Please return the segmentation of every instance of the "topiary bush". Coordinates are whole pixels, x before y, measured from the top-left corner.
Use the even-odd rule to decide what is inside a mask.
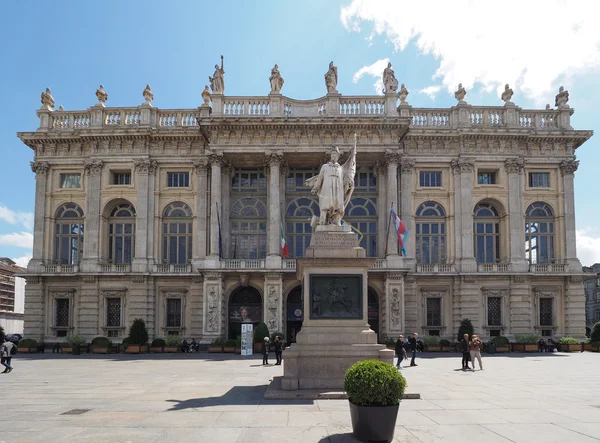
[[[23,338],[25,339],[20,340],[18,346],[18,347],[25,348],[32,348],[37,347],[38,343],[35,339],[27,338]]]
[[[506,337],[502,336],[495,336],[497,337],[493,337],[490,341],[494,343],[496,347],[508,347],[510,342],[509,341]]]
[[[154,347],[164,347],[166,343],[164,339],[160,338],[156,338],[152,341],[151,346]]]
[[[474,332],[474,329],[471,321],[469,318],[465,318],[461,321],[457,336],[458,342],[462,341],[465,333],[468,334],[469,338],[471,338]]]
[[[129,343],[135,345],[146,345],[149,339],[148,333],[144,319],[140,318],[135,318],[130,328],[129,333]]]
[[[600,342],[600,321],[597,321],[592,328],[590,336],[590,341],[593,342]]]
[[[439,340],[439,345],[445,347],[449,347],[450,345],[450,341],[446,339],[443,339]]]
[[[578,339],[571,337],[561,337],[559,341],[559,344],[563,344],[567,345],[572,344],[580,344],[580,342]]]
[[[283,333],[279,331],[276,331],[271,334],[271,342],[274,342],[277,335],[278,336],[279,336],[281,341],[283,341],[285,337]]]
[[[108,347],[112,345],[112,344],[111,340],[106,337],[100,336],[98,336],[93,339],[91,343],[95,346],[104,347]]]
[[[217,337],[212,341],[211,346],[216,347],[221,347],[224,345],[225,341],[226,340],[222,337]]]
[[[439,337],[435,336],[424,335],[420,337],[420,339],[425,346],[438,346],[439,344]]]
[[[348,394],[350,402],[358,406],[394,406],[399,404],[406,388],[406,381],[400,372],[392,365],[388,363],[376,360],[364,360],[356,363],[347,370],[344,381],[344,390]]]
[[[165,341],[165,345],[168,347],[176,347],[180,345],[181,341],[179,336],[177,335],[167,335],[164,341]]]
[[[536,334],[530,333],[526,333],[528,334],[520,334],[516,335],[516,342],[520,344],[537,344],[538,340],[538,336]]]
[[[266,324],[261,322],[262,323],[259,323],[255,330],[254,335],[254,342],[257,343],[261,343],[264,341],[264,337],[269,337],[269,333],[268,328]]]
[[[68,335],[66,339],[66,343],[67,343],[71,346],[78,346],[76,345],[82,346],[86,344],[86,339],[80,335]]]

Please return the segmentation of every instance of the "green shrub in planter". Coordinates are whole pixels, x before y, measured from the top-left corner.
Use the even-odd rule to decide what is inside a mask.
[[[390,337],[385,334],[380,334],[378,342],[380,343],[378,344],[383,344],[387,346],[388,347],[394,347],[397,340],[392,337]]]
[[[509,341],[506,337],[502,336],[495,336],[497,337],[493,337],[490,341],[492,341],[495,345],[497,347],[508,347],[510,342]]]
[[[21,340],[20,339],[18,346],[18,347],[23,348],[36,348],[38,344],[38,343],[35,339],[25,338]]]
[[[235,347],[236,345],[236,340],[234,339],[228,339],[227,341],[226,339],[225,346],[228,347]]]
[[[526,333],[528,334],[520,334],[516,335],[516,342],[520,344],[537,344],[538,340],[538,336],[536,334],[530,333]]]
[[[283,341],[285,337],[283,333],[279,331],[276,331],[272,333],[270,338],[272,343],[275,341],[275,337],[278,336],[281,338],[279,339]]]
[[[377,360],[360,361],[351,366],[346,373],[344,381],[344,390],[348,394],[350,402],[359,406],[392,406],[399,405],[406,387],[406,381],[400,372],[391,364]]]
[[[422,342],[425,346],[439,346],[439,337],[435,336],[423,335],[424,336],[419,337]]]
[[[125,337],[122,341],[122,345],[123,349],[126,349],[131,343],[132,345],[131,339],[129,337]]]
[[[164,339],[160,338],[156,338],[152,341],[151,346],[154,347],[164,347],[166,343]]]
[[[560,337],[559,344],[571,345],[570,344],[576,345],[581,343],[580,342],[578,339],[571,337],[562,337],[561,339]]]
[[[79,346],[83,346],[87,343],[86,342],[85,338],[80,335],[68,335],[66,339],[66,341],[71,347],[79,345]]]
[[[237,336],[235,340],[235,345],[237,349],[241,349],[241,336]]]
[[[458,343],[462,341],[465,333],[468,334],[469,338],[471,338],[474,332],[474,329],[471,320],[467,318],[463,318],[465,319],[461,320],[459,330],[457,335],[458,341]]]
[[[450,345],[450,341],[446,339],[443,339],[439,340],[439,345],[445,347],[449,347]]]
[[[93,346],[104,347],[110,347],[112,344],[111,340],[106,337],[100,336],[94,338],[91,343]]]
[[[255,330],[254,335],[254,342],[257,343],[261,343],[264,341],[264,337],[269,337],[269,333],[267,325],[264,323],[259,323]]]
[[[211,342],[211,346],[216,347],[220,347],[222,348],[225,343],[225,339],[222,337],[217,337]]]
[[[165,341],[165,346],[170,347],[178,347],[180,344],[180,337],[177,335],[167,335],[164,341]]]
[[[144,319],[140,318],[135,318],[130,328],[129,333],[129,343],[134,345],[138,345],[142,346],[147,344],[149,338],[148,333]]]
[[[592,328],[592,330],[590,336],[590,341],[593,342],[600,342],[600,321],[597,321]]]

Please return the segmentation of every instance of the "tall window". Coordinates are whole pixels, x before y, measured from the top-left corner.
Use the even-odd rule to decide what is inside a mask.
[[[67,336],[67,332],[70,325],[70,315],[69,298],[56,298],[55,301],[55,321],[56,337],[63,337]]]
[[[539,323],[542,330],[542,336],[551,336],[553,331],[552,329],[553,323],[553,298],[539,298]]]
[[[446,249],[445,210],[437,203],[429,201],[420,205],[416,212],[416,254],[417,262],[424,264],[435,264],[444,263],[446,259]]]
[[[374,172],[370,169],[357,170],[354,180],[354,190],[352,198],[346,207],[345,212],[344,221],[350,224],[354,228],[359,231],[360,239],[359,246],[365,248],[367,256],[372,257],[377,257],[377,213],[376,209],[377,205],[377,181]]]
[[[109,250],[108,255],[111,263],[122,264],[130,264],[134,255],[135,247],[135,218],[136,214],[135,209],[130,203],[123,203],[114,207],[110,214],[109,223]]]
[[[78,264],[82,258],[83,252],[84,226],[84,215],[83,211],[77,204],[71,203],[66,203],[57,210],[55,224],[55,259],[56,263],[65,265]]]
[[[478,263],[497,263],[500,259],[500,219],[498,211],[492,204],[486,203],[478,203],[474,209],[474,233],[475,255]]]
[[[286,180],[286,199],[285,222],[285,237],[291,258],[302,257],[306,248],[310,245],[310,241],[312,230],[310,223],[310,219],[314,216],[319,216],[320,214],[317,198],[310,194],[310,188],[305,186],[305,180],[318,174],[318,169],[292,169]]]
[[[487,297],[487,310],[488,326],[502,326],[502,297]]]
[[[233,251],[232,254],[234,258],[249,259],[264,259],[266,256],[267,244],[266,232],[267,228],[267,211],[265,201],[255,198],[242,198],[234,201],[231,211],[231,238]]]
[[[163,212],[163,230],[162,237],[163,241],[162,254],[163,262],[169,264],[186,264],[191,260],[192,250],[192,212],[187,204],[180,202],[174,202],[167,206]]]
[[[429,328],[438,328],[442,326],[442,311],[441,298],[437,297],[428,297],[426,300],[426,313],[427,317],[426,321]],[[439,329],[430,330],[428,331],[430,335],[439,335],[440,333]]]
[[[119,337],[119,330],[122,324],[122,301],[120,297],[106,297],[106,321],[107,337]]]
[[[167,301],[166,324],[166,328],[180,328],[182,324],[182,298],[168,298]]]
[[[525,225],[526,257],[531,264],[544,264],[554,262],[554,217],[551,208],[543,202],[536,202],[527,207]]]

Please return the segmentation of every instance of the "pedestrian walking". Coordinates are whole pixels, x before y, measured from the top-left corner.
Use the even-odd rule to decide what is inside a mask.
[[[463,340],[461,340],[460,345],[460,349],[462,353],[462,369],[465,370],[470,369],[468,363],[470,359],[469,344],[469,336],[466,332],[463,336]]]
[[[276,365],[281,365],[282,359],[282,354],[284,347],[284,343],[281,339],[280,336],[276,336],[274,344],[275,348],[276,360],[277,360]]]
[[[474,334],[471,341],[469,343],[469,348],[472,365],[472,370],[475,371],[475,359],[477,359],[479,364],[480,370],[483,370],[482,364],[481,353],[483,349],[483,343],[478,336]]]
[[[405,346],[404,339],[402,335],[400,335],[397,340],[395,344],[395,353],[397,360],[397,361],[396,365],[397,369],[401,369],[401,363],[402,361],[405,357]]]
[[[0,360],[1,364],[6,368],[2,373],[8,373],[12,372],[11,360],[16,351],[16,347],[13,343],[6,339],[0,348]]]
[[[415,362],[416,355],[417,351],[418,341],[418,333],[414,332],[412,337],[410,338],[409,339],[409,344],[412,355],[410,366],[418,366]]]
[[[270,342],[269,337],[264,337],[264,342],[263,340],[261,351],[262,349],[263,359],[263,365],[268,365],[268,355]]]

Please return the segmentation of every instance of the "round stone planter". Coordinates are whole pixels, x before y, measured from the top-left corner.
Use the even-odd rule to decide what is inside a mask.
[[[349,401],[352,425],[354,435],[360,442],[380,441],[391,442],[394,437],[394,432],[399,409],[399,405],[382,407],[372,406],[358,406]]]

